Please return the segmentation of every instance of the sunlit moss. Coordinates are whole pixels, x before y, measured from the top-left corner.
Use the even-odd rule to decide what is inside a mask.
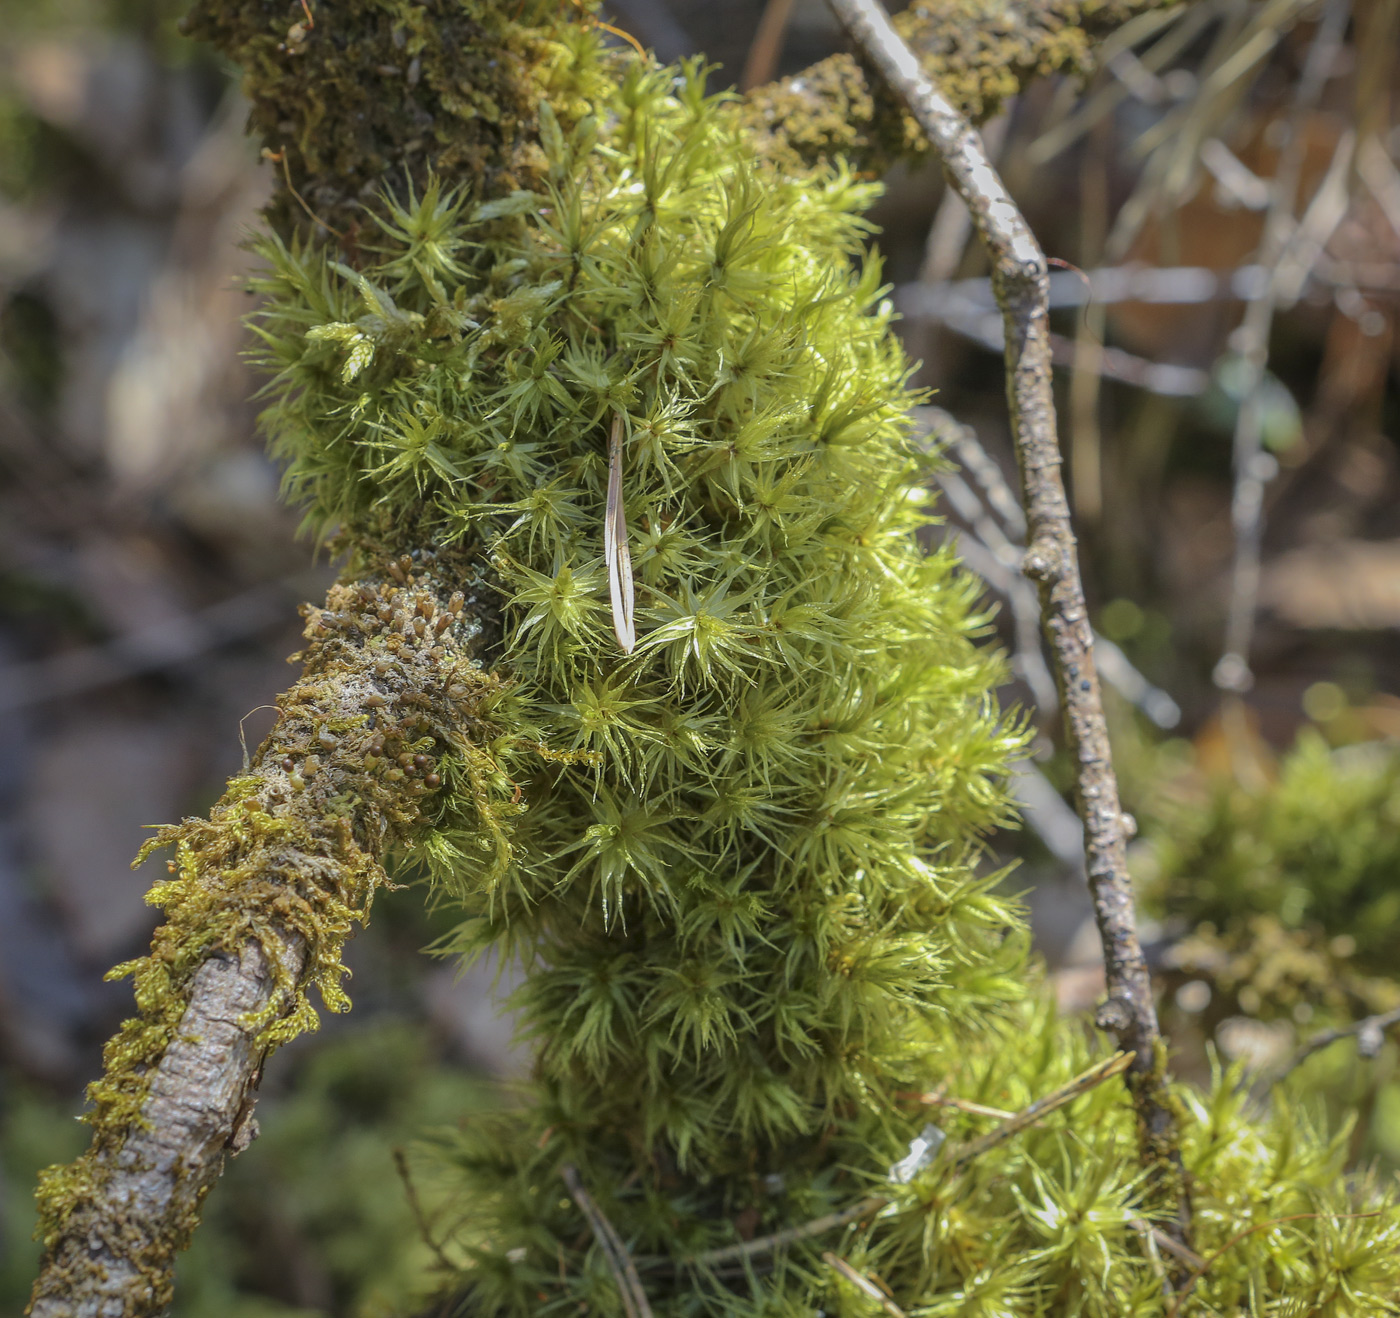
[[[1088,1065],[1096,1046],[1079,1025],[1054,1018],[1027,960],[1024,925],[994,876],[978,874],[979,838],[1006,816],[1005,777],[1023,737],[991,700],[1001,663],[983,648],[977,589],[947,553],[923,554],[924,468],[905,441],[908,366],[893,339],[863,212],[875,191],[836,164],[786,176],[758,158],[730,101],[705,97],[697,70],[654,70],[628,58],[588,112],[565,119],[540,103],[541,173],[532,187],[490,194],[428,180],[380,200],[354,265],[326,245],[269,241],[259,329],[272,382],[267,425],[313,527],[350,527],[412,510],[419,532],[464,545],[490,562],[502,596],[501,670],[514,684],[497,713],[519,736],[587,759],[530,766],[509,750],[501,762],[524,793],[505,868],[483,864],[467,831],[436,859],[466,909],[457,949],[503,944],[528,964],[516,1001],[538,1053],[533,1105],[443,1142],[444,1167],[462,1177],[473,1260],[448,1291],[472,1315],[619,1310],[614,1277],[559,1176],[571,1163],[639,1260],[657,1315],[875,1313],[875,1302],[821,1260],[827,1247],[882,1278],[905,1311],[928,1315],[1164,1314],[1164,1267],[1148,1226],[1132,1110],[1120,1086],[1106,1086],[964,1169],[940,1159],[905,1185],[887,1175],[930,1114],[919,1097],[937,1086],[997,1109],[1020,1107]],[[1227,1076],[1205,1097],[1182,1095],[1200,1249],[1208,1253],[1271,1216],[1308,1216],[1240,1237],[1195,1285],[1185,1313],[1242,1300],[1273,1313],[1296,1291],[1360,1318],[1400,1282],[1390,1218],[1354,1237],[1350,1213],[1374,1194],[1338,1181],[1340,1150],[1284,1111],[1261,1127]],[[637,647],[629,656],[615,638],[602,544],[613,425],[625,434],[621,487],[637,583]],[[696,1255],[845,1209],[873,1190],[890,1202],[869,1222],[725,1269],[687,1266]],[[944,1113],[936,1119],[955,1140],[985,1128],[986,1117]]]

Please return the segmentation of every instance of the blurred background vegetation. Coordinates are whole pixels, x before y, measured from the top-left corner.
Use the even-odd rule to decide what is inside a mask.
[[[1387,1030],[1400,998],[1400,407],[1396,329],[1400,266],[1398,0],[1200,0],[1129,24],[1087,85],[1043,81],[984,126],[1004,174],[1053,257],[1062,431],[1127,804],[1140,826],[1133,853],[1166,1023],[1184,1075],[1240,1061],[1259,1092],[1284,1084],[1351,1125],[1352,1161],[1400,1168],[1400,1079]],[[147,876],[128,869],[146,826],[204,810],[265,730],[300,632],[295,603],[320,594],[334,567],[314,562],[255,437],[255,381],[239,360],[249,230],[268,186],[268,169],[241,135],[245,110],[229,72],[178,34],[179,0],[0,0],[0,787],[0,1310],[19,1312],[34,1268],[31,1192],[36,1168],[79,1150],[81,1089],[129,998],[100,975],[148,940]],[[179,1315],[369,1317],[410,1311],[445,1204],[415,1141],[499,1100],[523,1066],[502,1011],[511,971],[457,969],[423,953],[452,923],[411,888],[385,898],[350,951],[355,1011],[280,1056],[264,1084],[260,1139],[232,1164],[180,1274]],[[894,173],[877,214],[885,268],[921,382],[938,391],[922,420],[960,466],[940,477],[943,526],[982,577],[1017,675],[1003,697],[1031,712],[1042,733],[1019,781],[1028,827],[999,838],[1067,1012],[1091,1006],[1103,986],[1047,673],[1017,560],[997,321],[966,215],[927,165]],[[841,45],[820,0],[612,0],[610,16],[665,58],[702,50],[718,65],[713,85],[754,84],[801,68]],[[1327,1030],[1354,1032],[1293,1062]]]

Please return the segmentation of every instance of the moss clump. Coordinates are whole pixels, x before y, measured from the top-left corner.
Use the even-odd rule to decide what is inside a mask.
[[[1271,917],[1284,929],[1312,934],[1322,940],[1345,938],[1349,961],[1362,972],[1393,973],[1400,932],[1400,753],[1377,742],[1333,751],[1317,732],[1305,732],[1283,763],[1276,782],[1255,791],[1225,782],[1210,785],[1204,802],[1193,798],[1165,818],[1154,846],[1154,869],[1148,893],[1163,915],[1178,916],[1194,927],[1208,922],[1222,933],[1246,928],[1253,917]]]
[[[1400,924],[1400,756],[1392,746],[1372,742],[1333,751],[1316,731],[1309,731],[1282,761],[1276,780],[1252,789],[1221,780],[1185,793],[1154,825],[1142,870],[1145,897],[1156,914],[1188,930],[1171,951],[1170,987],[1198,980],[1210,990],[1196,1010],[1179,1012],[1181,1023],[1266,1071],[1278,1070],[1310,1037],[1400,1007],[1400,983],[1394,952]],[[1400,1161],[1399,1093],[1392,1082],[1396,1051],[1377,1040],[1336,1042],[1293,1075],[1294,1087],[1324,1099],[1340,1119],[1359,1112],[1362,1119],[1350,1142],[1352,1155]]]
[[[380,201],[354,267],[318,243],[267,242],[260,334],[272,372],[267,427],[313,524],[355,527],[401,515],[488,558],[501,590],[501,668],[515,684],[496,714],[517,738],[573,752],[573,763],[499,759],[524,796],[503,868],[440,857],[466,910],[457,948],[503,945],[528,963],[517,1003],[539,1050],[533,1104],[445,1145],[471,1208],[470,1265],[447,1287],[446,1310],[474,1314],[619,1313],[618,1279],[561,1176],[571,1166],[633,1253],[658,1316],[874,1314],[884,1306],[823,1256],[878,1275],[902,1310],[927,1315],[1149,1315],[1167,1312],[1130,1102],[1118,1085],[1100,1088],[1033,1132],[963,1165],[946,1156],[890,1177],[944,1093],[1012,1109],[1066,1080],[1094,1055],[1090,1036],[1044,1007],[1018,911],[978,869],[981,836],[1007,816],[1003,782],[1024,738],[992,703],[1001,662],[979,646],[978,590],[946,552],[923,554],[924,472],[904,436],[911,397],[861,212],[875,192],[837,165],[790,177],[763,165],[729,101],[706,97],[696,68],[658,70],[629,59],[573,126],[540,104],[541,180],[501,196],[428,184]],[[1232,1076],[1203,1098],[1182,1093],[1202,1252],[1223,1247],[1180,1312],[1230,1311],[1376,1313],[1400,1288],[1395,1212],[1337,1179],[1337,1149],[1286,1112],[1254,1125]],[[626,515],[636,593],[636,649],[619,645],[604,546],[610,484]],[[827,1220],[827,1229],[765,1248],[763,1236]],[[1243,1227],[1298,1212],[1312,1216],[1228,1241]],[[959,1140],[986,1117],[954,1115],[943,1129]]]

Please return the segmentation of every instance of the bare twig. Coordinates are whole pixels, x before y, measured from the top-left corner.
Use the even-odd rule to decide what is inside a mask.
[[[1134,1060],[1132,1053],[1119,1053],[1093,1066],[1063,1086],[1033,1102],[984,1135],[962,1145],[953,1151],[952,1165],[959,1170],[974,1160],[1105,1081],[1126,1071]]]
[[[311,587],[324,588],[326,575],[322,570],[296,573],[280,581],[262,584],[205,608],[136,630],[89,647],[68,651],[47,659],[24,662],[0,668],[0,712],[62,698],[68,698],[149,672],[173,668],[286,620],[290,607]]]
[[[938,407],[915,409],[948,444],[962,466],[974,479],[988,505],[1001,521],[1008,536],[1023,543],[1026,533],[1026,522],[1024,512],[997,464],[985,450],[973,429]]]
[[[867,1197],[846,1208],[772,1234],[735,1245],[714,1249],[686,1259],[677,1260],[667,1256],[648,1256],[637,1260],[638,1267],[648,1271],[687,1268],[712,1270],[730,1265],[746,1263],[800,1241],[817,1237],[876,1214],[890,1204],[888,1196],[875,1195]]]
[[[616,1230],[584,1186],[576,1169],[570,1164],[561,1168],[561,1175],[573,1199],[586,1218],[614,1279],[627,1318],[654,1318],[632,1258]]]
[[[902,99],[942,159],[949,182],[963,196],[993,265],[993,281],[1004,313],[1009,406],[1031,537],[1023,569],[1041,588],[1042,612],[1062,693],[1068,742],[1076,763],[1077,800],[1085,824],[1086,866],[1104,951],[1108,996],[1096,1019],[1134,1058],[1126,1073],[1138,1116],[1141,1153],[1174,1217],[1173,1233],[1185,1241],[1190,1221],[1176,1115],[1166,1088],[1162,1047],[1148,969],[1136,931],[1132,891],[1126,868],[1126,837],[1094,661],[1093,645],[1060,467],[1052,386],[1048,318],[1048,271],[1043,253],[963,115],[932,85],[876,0],[829,0],[832,7],[862,51]]]
[[[1005,350],[1004,326],[1000,314],[974,296],[985,288],[988,281],[970,280],[933,287],[907,284],[896,291],[896,303],[908,319],[933,318],[953,332],[1001,355]],[[1102,347],[1096,352],[1093,367],[1100,376],[1170,397],[1194,397],[1204,392],[1210,384],[1210,374],[1198,368],[1150,361],[1115,347]],[[1076,340],[1053,332],[1048,337],[1051,361],[1057,366],[1071,367],[1076,364]],[[964,295],[969,288],[974,297]]]
[[[846,1261],[831,1251],[823,1252],[823,1261],[867,1297],[875,1301],[890,1318],[906,1318],[904,1311],[872,1281]]]
[[[1400,1023],[1400,1007],[1384,1013],[1369,1016],[1347,1027],[1331,1029],[1319,1032],[1310,1038],[1271,1079],[1271,1084],[1279,1083],[1315,1054],[1344,1039],[1356,1038],[1363,1056],[1373,1056],[1379,1051],[1386,1032]]]
[[[439,1242],[435,1239],[409,1168],[404,1150],[397,1147],[392,1151],[396,1169],[403,1184],[410,1209],[421,1238],[444,1268],[450,1271],[454,1268]]]
[[[948,445],[981,486],[985,503],[956,472],[936,471],[934,475],[955,513],[972,533],[960,537],[960,548],[967,565],[1009,601],[1015,625],[1016,647],[1012,666],[1029,687],[1042,716],[1054,716],[1059,706],[1053,679],[1042,655],[1038,600],[1019,568],[1024,556],[1025,519],[994,463],[981,447],[973,431],[936,407],[918,407],[913,414],[940,441]],[[1162,729],[1174,728],[1180,722],[1181,710],[1169,694],[1149,682],[1117,645],[1095,632],[1095,657],[1102,678]],[[997,519],[990,516],[987,504],[998,511]]]
[[[937,208],[926,239],[924,257],[919,276],[919,284],[935,286],[952,279],[961,263],[972,228],[971,216],[956,189],[948,188]],[[982,126],[982,136],[989,158],[996,161],[1007,136],[1011,119],[1010,106],[999,115]]]

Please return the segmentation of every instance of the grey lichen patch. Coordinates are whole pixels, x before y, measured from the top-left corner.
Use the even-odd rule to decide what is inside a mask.
[[[508,856],[510,816],[523,808],[491,757],[499,730],[491,714],[506,685],[479,665],[486,589],[464,563],[443,563],[431,552],[382,557],[383,571],[332,587],[324,608],[307,608],[302,675],[278,702],[279,720],[243,775],[232,780],[209,816],[161,829],[137,858],[173,846],[168,875],[147,896],[166,916],[148,955],[112,970],[111,977],[133,976],[138,1012],[107,1045],[104,1076],[89,1088],[93,1145],[75,1164],[47,1169],[41,1179],[39,1233],[50,1259],[35,1293],[34,1312],[61,1313],[65,1294],[111,1293],[116,1313],[154,1313],[169,1300],[171,1262],[197,1224],[198,1206],[248,1117],[258,1070],[268,1051],[318,1024],[311,989],[331,1011],[348,1010],[341,953],[355,926],[367,921],[375,892],[388,885],[386,853],[420,846],[449,814],[456,835],[478,832],[487,851]],[[217,1077],[242,1069],[211,1145],[208,1113],[191,1120],[188,1150],[169,1134],[183,1119],[168,1112],[173,1069],[186,1078],[206,1070]],[[201,1048],[219,1052],[216,1066],[200,1056]]]

